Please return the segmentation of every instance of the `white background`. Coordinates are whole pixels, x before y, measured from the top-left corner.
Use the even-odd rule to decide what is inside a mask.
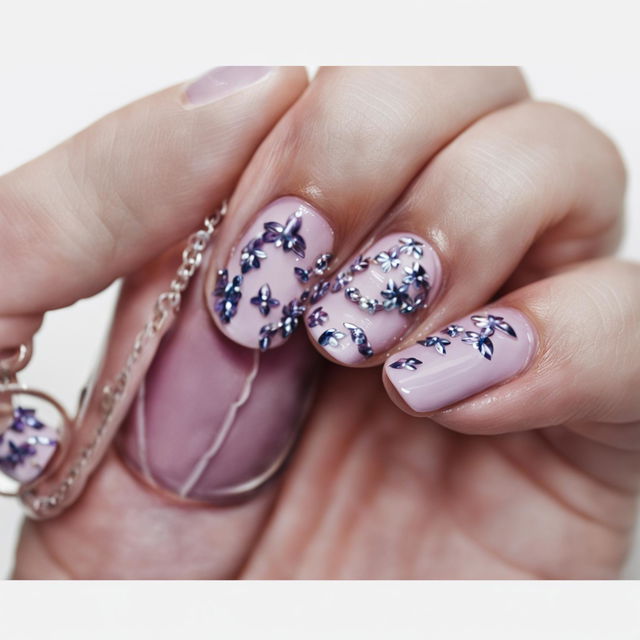
[[[314,15],[301,16],[297,3],[289,3],[282,19],[275,19],[273,1],[221,11],[210,4],[178,0],[173,3],[150,2],[128,3],[24,2],[13,4],[7,16],[3,7],[0,55],[0,174],[40,153],[107,112],[146,93],[183,80],[217,64],[293,62],[420,62],[523,63],[533,91],[538,97],[563,102],[587,114],[616,140],[627,160],[630,175],[628,231],[622,253],[627,258],[640,259],[640,101],[637,69],[634,65],[637,18],[620,12],[621,3],[609,2],[601,13],[581,5],[539,2],[529,11],[520,3],[450,2],[438,15],[421,12],[418,19],[406,14],[426,3],[383,3],[383,8],[327,1]],[[94,362],[114,297],[114,289],[48,317],[36,343],[37,355],[26,376],[32,385],[52,390],[69,407],[75,406],[77,393]],[[8,573],[19,517],[17,506],[7,499],[0,503],[0,574]],[[501,28],[502,19],[524,28],[533,43],[527,50],[514,30]],[[640,557],[636,557],[627,575],[640,578]],[[456,24],[454,46],[442,27]],[[364,39],[366,46],[352,43],[356,33]],[[271,52],[268,60],[262,52],[266,42]],[[388,21],[401,16],[395,27]]]

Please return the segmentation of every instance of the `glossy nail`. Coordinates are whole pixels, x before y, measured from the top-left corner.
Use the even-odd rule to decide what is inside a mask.
[[[417,313],[428,306],[438,293],[442,278],[440,261],[434,249],[424,240],[414,234],[396,233],[384,237],[371,246],[363,255],[354,256],[332,281],[325,297],[309,307],[306,322],[312,337],[332,358],[346,364],[360,363],[377,354],[382,354],[397,342],[415,322]]]
[[[283,197],[273,202],[260,211],[233,249],[225,266],[210,273],[207,283],[208,302],[214,318],[224,333],[234,341],[245,346],[265,350],[280,345],[303,325],[303,315],[306,309],[318,299],[322,275],[329,267],[334,239],[333,231],[321,213],[307,202],[295,197]]]
[[[57,449],[59,436],[57,430],[44,423],[36,410],[25,407],[7,407],[3,403],[0,407],[0,450],[0,472],[23,484],[32,482],[43,473]]]
[[[495,307],[490,309],[459,319],[436,333],[397,353],[385,362],[385,375],[403,400],[414,412],[425,413],[435,411],[455,403],[511,378],[526,368],[535,351],[537,342],[533,327],[522,313],[514,309],[503,307]]]
[[[184,101],[186,105],[195,107],[208,104],[237,92],[266,78],[272,70],[272,67],[249,66],[229,66],[214,68],[189,84],[184,91]]]
[[[147,481],[180,497],[218,503],[246,496],[264,483],[278,470],[294,444],[309,402],[319,359],[302,334],[281,349],[266,353],[241,347],[225,338],[216,328],[205,306],[202,295],[204,274],[199,271],[187,294],[176,325],[163,341],[132,406],[119,440],[119,450],[128,464]]]

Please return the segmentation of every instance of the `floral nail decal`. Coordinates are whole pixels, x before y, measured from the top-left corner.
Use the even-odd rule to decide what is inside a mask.
[[[437,352],[442,355],[446,355],[446,347],[452,343],[448,339],[435,336],[428,336],[427,338],[417,342],[421,345],[425,347],[434,347]]]
[[[237,304],[242,295],[241,290],[241,286],[243,279],[242,275],[237,275],[230,282],[227,269],[219,270],[215,288],[213,294],[215,297],[220,299],[215,303],[214,308],[222,322],[226,324],[236,315],[237,309]]]
[[[306,243],[304,239],[299,233],[302,223],[301,219],[302,215],[300,211],[297,211],[289,217],[284,225],[277,222],[268,222],[264,224],[265,231],[262,236],[263,242],[272,243],[277,247],[281,246],[285,252],[292,251],[301,258],[305,258]]]
[[[499,316],[494,316],[489,313],[486,317],[475,315],[470,317],[476,326],[484,330],[490,330],[492,334],[496,329],[501,331],[512,337],[516,338],[516,331],[506,322],[505,322],[503,317]]]
[[[386,252],[381,252],[373,259],[382,269],[386,274],[393,269],[395,269],[400,265],[400,261],[397,247],[393,247]]]
[[[495,347],[492,337],[497,330],[512,338],[518,340],[515,329],[501,316],[490,315],[474,315],[469,318],[480,331],[468,330],[458,324],[450,324],[440,332],[454,339],[460,338],[461,342],[470,346],[478,351],[479,355],[489,361],[493,358]],[[425,347],[432,348],[439,354],[443,356],[447,355],[447,346],[451,345],[451,340],[435,336],[430,336],[416,343]],[[413,370],[410,366],[395,366],[399,361],[388,366],[395,368],[402,368]]]
[[[339,341],[345,338],[347,335],[337,329],[332,328],[323,332],[320,336],[318,340],[319,344],[322,346],[338,347]]]
[[[315,308],[309,315],[308,318],[308,325],[311,329],[316,326],[323,326],[329,318],[329,315],[324,311],[322,306]]]
[[[412,357],[406,358],[401,358],[389,365],[391,368],[398,369],[404,369],[414,371],[416,370],[418,366],[423,364],[422,360]]]
[[[22,442],[13,442],[11,433],[25,434],[26,430],[42,431],[46,426],[37,418],[36,410],[18,406],[13,410],[12,421],[6,431],[0,435],[0,444],[7,440],[8,446],[5,450],[5,454],[0,457],[0,469],[9,472],[28,462],[28,459],[38,454],[38,445],[55,447],[59,443],[54,439],[37,433],[30,435]]]
[[[389,279],[386,290],[381,291],[381,296],[386,300],[383,304],[384,308],[388,310],[399,308],[402,313],[404,307],[410,305],[411,300],[408,292],[408,288],[402,285],[398,286],[393,279]]]
[[[425,270],[420,264],[419,262],[414,262],[411,267],[405,267],[404,270],[407,275],[403,279],[403,283],[407,285],[414,285],[415,287],[429,289],[428,275]]]
[[[241,273],[245,274],[252,269],[260,269],[260,260],[267,259],[267,254],[260,248],[263,246],[263,242],[262,238],[255,238],[246,245],[242,250],[240,257]]]
[[[365,333],[360,327],[348,322],[344,322],[343,325],[350,333],[352,341],[357,345],[359,353],[366,358],[373,357],[374,353]]]
[[[464,327],[456,324],[452,324],[447,327],[443,329],[441,333],[449,335],[451,337],[456,337],[465,331]]]
[[[491,333],[479,333],[471,331],[466,331],[465,336],[462,340],[462,342],[469,344],[479,351],[480,354],[488,360],[491,360],[494,348],[493,343],[490,338]]]
[[[270,312],[272,308],[281,305],[278,300],[271,297],[271,290],[268,284],[264,283],[260,288],[256,297],[251,298],[250,302],[258,307],[258,309],[262,315],[267,316]]]
[[[310,292],[310,299],[311,304],[315,304],[319,301],[329,292],[331,282],[327,280],[322,280],[313,286]]]
[[[13,419],[9,429],[22,433],[27,428],[41,429],[44,428],[44,424],[37,419],[35,410],[20,407],[16,407],[13,412]]]
[[[423,250],[424,243],[421,242],[410,237],[401,237],[399,240],[402,246],[400,247],[399,252],[405,254],[410,255],[416,259],[420,259],[423,255],[424,251]]]

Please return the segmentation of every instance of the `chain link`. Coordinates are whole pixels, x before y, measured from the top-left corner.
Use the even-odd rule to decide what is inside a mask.
[[[144,352],[147,345],[165,326],[167,320],[179,312],[183,293],[202,262],[203,255],[212,237],[226,212],[226,202],[212,215],[205,219],[203,228],[190,236],[182,253],[182,261],[166,292],[161,293],[155,303],[150,317],[143,328],[135,337],[132,348],[122,368],[112,381],[103,387],[101,400],[102,418],[90,443],[81,449],[76,460],[58,486],[48,496],[36,496],[33,501],[33,509],[40,513],[56,508],[64,501],[68,493],[92,459],[106,432],[116,407],[123,395],[134,367]]]

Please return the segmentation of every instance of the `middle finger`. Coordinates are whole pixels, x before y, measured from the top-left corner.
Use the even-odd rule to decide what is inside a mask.
[[[526,88],[518,70],[508,68],[334,68],[321,70],[307,91],[272,131],[250,163],[230,204],[230,214],[220,239],[220,264],[213,261],[206,286],[210,310],[225,335],[245,346],[265,348],[279,346],[301,322],[301,307],[317,302],[323,290],[319,281],[323,264],[313,273],[317,257],[333,253],[336,263],[342,262],[387,211],[411,181],[436,152],[482,115],[526,97]]]

